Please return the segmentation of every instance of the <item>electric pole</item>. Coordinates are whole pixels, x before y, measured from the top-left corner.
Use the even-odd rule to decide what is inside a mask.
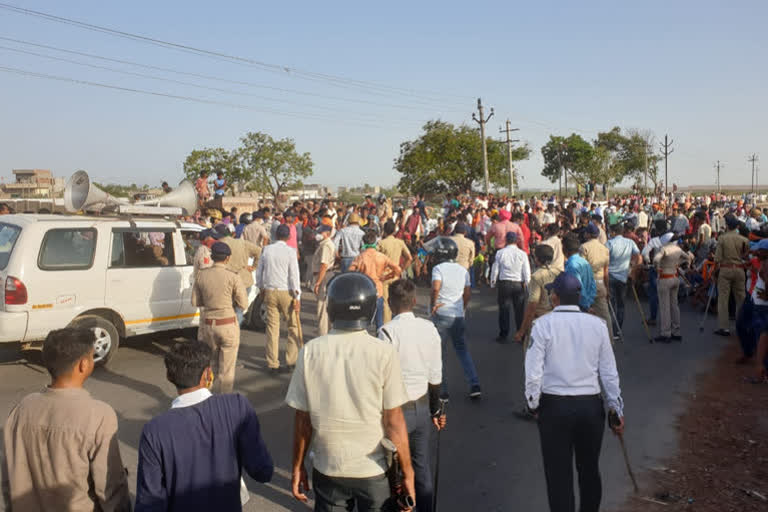
[[[665,135],[664,142],[660,145],[664,152],[665,170],[665,196],[669,195],[668,194],[668,156],[674,151],[671,147],[674,141],[669,139],[667,134]]]
[[[500,133],[506,133],[506,142],[508,150],[509,170],[509,195],[514,196],[515,192],[514,175],[512,145],[515,142],[519,142],[519,139],[512,140],[510,137],[512,131],[519,131],[519,128],[511,129],[511,123],[508,118],[506,121],[506,129],[500,129]]]
[[[752,154],[748,161],[751,162],[752,166],[752,191],[753,195],[756,192],[757,188],[757,177],[755,165],[758,160],[758,158],[756,154]]]
[[[720,180],[720,172],[722,166],[719,160],[717,160],[717,162],[715,166],[717,171],[716,183],[717,187],[717,193],[719,197],[721,191]]]
[[[485,135],[485,125],[490,118],[494,115],[494,111],[492,107],[490,113],[487,118],[484,117],[483,108],[480,97],[477,101],[477,106],[479,114],[479,118],[473,112],[472,117],[480,126],[480,130],[482,143],[483,168],[484,170],[484,190],[487,195],[489,193],[490,185],[487,152],[487,143]]]

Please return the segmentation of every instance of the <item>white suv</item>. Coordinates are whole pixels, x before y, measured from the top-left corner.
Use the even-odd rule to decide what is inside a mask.
[[[120,338],[198,326],[199,313],[191,304],[193,261],[201,226],[162,219],[27,214],[0,216],[0,280],[3,284],[4,296],[0,306],[0,342],[20,342],[28,348],[43,340],[51,330],[71,326],[93,329],[97,335],[95,358],[99,364],[107,364],[117,351]]]

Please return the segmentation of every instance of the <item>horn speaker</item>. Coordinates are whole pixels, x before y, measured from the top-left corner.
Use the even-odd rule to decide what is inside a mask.
[[[186,179],[179,183],[177,188],[168,194],[162,196],[155,199],[141,201],[133,204],[140,205],[164,207],[177,207],[182,209],[185,215],[193,215],[198,207],[198,201],[196,192],[193,184]]]
[[[82,210],[96,210],[102,208],[94,208],[98,205],[105,207],[112,205],[118,205],[127,202],[124,198],[117,198],[107,193],[91,183],[87,171],[79,170],[70,177],[66,185],[64,192],[64,202],[66,210],[70,212],[76,212]]]

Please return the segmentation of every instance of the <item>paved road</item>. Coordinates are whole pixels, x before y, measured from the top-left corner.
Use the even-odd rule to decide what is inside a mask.
[[[474,293],[468,320],[467,335],[484,391],[483,400],[474,403],[465,398],[465,385],[455,354],[449,351],[448,382],[452,393],[448,429],[443,433],[440,499],[444,511],[470,510],[503,511],[515,510],[546,511],[546,494],[536,425],[517,419],[513,413],[522,409],[522,355],[519,345],[498,345],[494,340],[497,322],[494,295],[487,288]],[[683,309],[683,344],[651,345],[646,341],[636,309],[630,302],[625,327],[626,341],[615,346],[626,407],[626,440],[636,471],[651,467],[675,450],[675,420],[698,373],[707,370],[725,342],[710,334],[715,322],[711,319],[705,334],[698,333],[699,316]],[[135,490],[138,440],[145,421],[168,408],[175,391],[165,380],[162,356],[172,341],[169,336],[134,338],[124,343],[111,369],[97,371],[86,385],[93,395],[113,405],[119,417],[122,456],[130,471],[131,491]],[[292,411],[282,403],[289,377],[272,378],[265,373],[264,333],[243,332],[236,389],[247,396],[259,414],[262,431],[275,460],[276,472],[272,483],[265,486],[248,480],[252,496],[246,511],[308,510],[289,496],[292,423]],[[26,394],[46,385],[48,376],[40,366],[20,360],[16,352],[0,351],[0,418],[5,418],[13,404]],[[605,511],[621,503],[631,491],[617,440],[607,433],[603,444],[602,465]],[[302,319],[307,340],[316,332],[310,313],[315,305],[307,300]],[[420,293],[421,305],[426,302],[426,293]]]

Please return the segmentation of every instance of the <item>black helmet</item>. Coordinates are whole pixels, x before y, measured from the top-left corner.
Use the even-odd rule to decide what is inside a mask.
[[[252,221],[252,217],[251,214],[246,212],[247,213],[242,213],[239,218],[239,223],[242,224],[248,224]]]
[[[329,283],[327,289],[327,313],[334,329],[357,330],[366,329],[371,322],[376,312],[377,302],[377,290],[373,281],[364,274],[356,272],[348,272],[335,276]]]
[[[433,257],[436,263],[437,264],[456,260],[458,253],[458,247],[455,241],[448,237],[441,236],[436,238],[431,244]]]

